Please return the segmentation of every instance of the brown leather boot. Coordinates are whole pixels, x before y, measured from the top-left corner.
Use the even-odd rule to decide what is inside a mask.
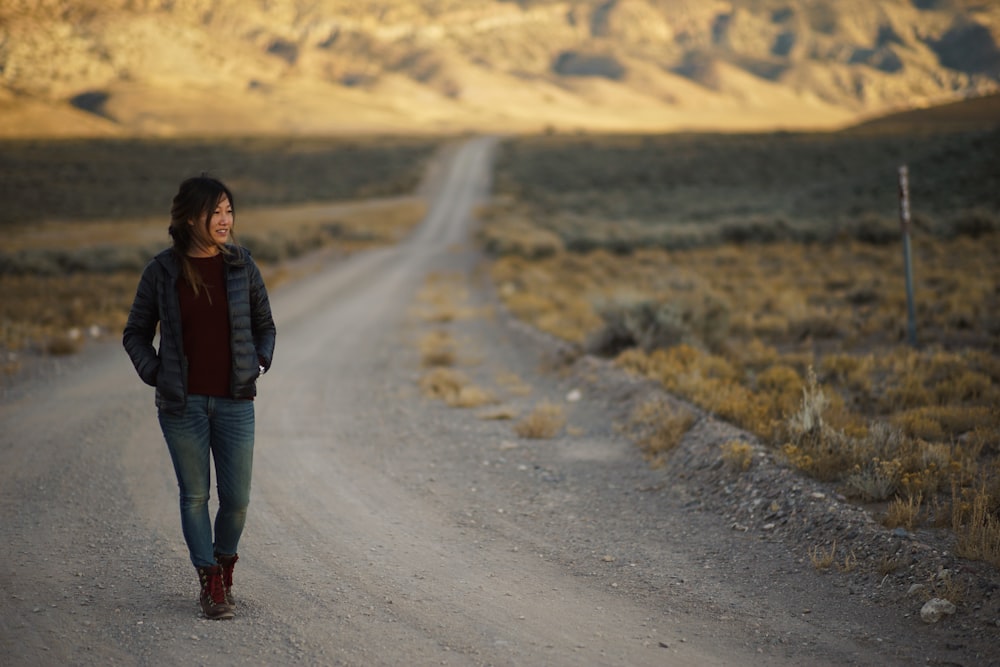
[[[218,620],[230,619],[234,616],[232,608],[227,604],[222,576],[222,566],[217,565],[197,568],[201,586],[200,603],[206,618]]]
[[[215,553],[216,560],[222,568],[222,576],[225,593],[226,602],[231,607],[235,607],[235,602],[232,593],[234,567],[239,558],[238,554],[227,555]]]

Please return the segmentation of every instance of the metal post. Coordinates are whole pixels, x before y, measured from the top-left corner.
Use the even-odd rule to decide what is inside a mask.
[[[912,260],[910,236],[910,209],[908,179],[908,167],[904,165],[899,167],[900,220],[903,242],[908,323],[907,330],[909,344],[915,347],[917,343],[916,336],[916,323],[912,268]]]

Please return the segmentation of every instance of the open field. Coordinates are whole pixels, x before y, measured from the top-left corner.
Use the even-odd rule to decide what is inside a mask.
[[[54,354],[73,353],[88,337],[121,331],[141,268],[159,250],[167,246],[170,201],[179,182],[188,175],[208,171],[228,182],[238,201],[236,236],[264,266],[272,283],[283,279],[285,270],[273,266],[323,246],[341,254],[400,239],[423,218],[427,205],[416,191],[439,139],[302,139],[257,138],[242,140],[102,140],[4,141],[0,147],[1,188],[5,204],[0,219],[4,232],[0,251],[0,346],[9,352],[37,349]],[[20,364],[10,355],[3,360],[3,370],[14,374]]]
[[[952,529],[956,553],[1000,565],[1000,204],[1000,131],[995,127],[938,132],[920,124],[916,129],[862,129],[838,134],[796,135],[560,136],[511,140],[500,153],[495,203],[482,212],[484,245],[498,256],[491,270],[501,296],[511,312],[587,352],[616,358],[622,366],[659,381],[672,392],[744,428],[796,466],[869,505],[887,525],[919,529]],[[913,238],[918,346],[908,347],[902,247],[897,218],[896,168],[909,163],[915,220]],[[649,458],[658,466],[669,460],[660,450]]]
[[[846,235],[870,242],[895,242],[898,237],[897,172],[899,165],[908,164],[915,226],[922,232],[944,237],[1000,230],[1000,125],[975,129],[964,126],[953,132],[939,132],[926,125],[902,126],[887,124],[838,133],[808,134],[692,134],[645,136],[556,136],[506,143],[499,157],[497,180],[498,206],[508,224],[517,218],[557,235],[568,250],[587,250],[601,247],[614,252],[653,247],[674,249],[726,242],[827,241]]]
[[[225,138],[0,140],[0,199],[5,203],[0,212],[0,227],[5,229],[45,221],[110,221],[158,215],[168,222],[171,199],[181,179],[207,172],[224,180],[234,192],[240,210],[269,206],[362,199],[411,194],[422,178],[427,158],[442,141],[438,138],[370,138],[354,139],[323,137],[229,137]]]

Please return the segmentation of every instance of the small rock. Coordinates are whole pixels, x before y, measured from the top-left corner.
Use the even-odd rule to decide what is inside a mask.
[[[924,584],[916,583],[911,585],[907,592],[907,596],[911,597],[925,590],[926,586]]]
[[[601,559],[605,562],[614,562],[615,560],[616,559],[612,556],[610,555],[606,555]]]
[[[907,538],[911,535],[902,527],[898,527],[892,531],[892,534],[897,537],[903,538]]]
[[[573,389],[567,394],[566,399],[569,402],[578,402],[582,397],[582,393],[577,389]]]
[[[943,615],[950,615],[955,613],[956,609],[955,605],[946,599],[938,598],[933,598],[924,604],[920,611],[921,619],[926,623],[930,624],[938,622]]]

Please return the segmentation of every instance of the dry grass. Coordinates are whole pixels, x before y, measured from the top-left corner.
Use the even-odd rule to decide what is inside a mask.
[[[995,506],[997,499],[983,488],[969,493],[967,488],[962,492],[956,491],[953,500],[953,529],[958,537],[954,552],[961,557],[988,562],[1000,568],[1000,519]]]
[[[490,271],[502,299],[514,315],[593,354],[614,358],[621,367],[661,383],[667,390],[751,432],[808,474],[833,483],[862,502],[889,501],[895,520],[947,525],[942,507],[954,483],[970,502],[977,495],[995,512],[1000,505],[1000,323],[1000,216],[1000,198],[981,183],[949,181],[949,170],[964,173],[970,158],[995,171],[998,144],[980,145],[983,134],[884,137],[877,133],[860,136],[600,138],[561,138],[515,142],[501,157],[497,202],[485,214],[484,242],[497,256]],[[910,173],[922,173],[920,203],[912,237],[919,346],[906,346],[906,304],[892,164],[885,181],[848,182],[880,161],[896,161],[902,149],[917,156]],[[987,520],[969,522],[965,513],[951,523],[968,542],[968,553],[982,553],[979,530],[991,530]],[[748,155],[769,156],[758,169],[730,169],[719,156],[738,149],[743,166]],[[650,187],[648,173],[674,178],[679,187]],[[932,145],[953,150],[955,163],[941,164]],[[832,154],[852,169],[827,174]],[[966,200],[986,207],[979,212],[961,208]],[[515,232],[525,239],[518,244],[507,240]],[[920,497],[923,509],[907,505]],[[777,179],[765,187],[757,178]]]
[[[466,305],[467,293],[460,274],[441,274],[435,273],[428,276],[418,296],[417,316],[422,322],[431,324],[434,328],[422,335],[419,344],[422,367],[431,369],[421,376],[419,383],[423,394],[443,401],[451,407],[464,408],[474,408],[497,403],[493,393],[470,382],[466,376],[458,370],[450,367],[459,362],[458,343],[448,327],[459,317],[466,317],[470,311]],[[510,418],[501,416],[485,417],[480,418]]]
[[[442,142],[436,137],[349,138],[308,136],[266,137],[93,139],[0,141],[0,163],[4,178],[0,185],[4,206],[0,212],[0,224],[5,230],[46,221],[75,220],[83,227],[159,215],[156,231],[165,237],[172,188],[184,177],[207,170],[224,180],[234,190],[239,212],[320,202],[360,201],[410,195],[422,179],[427,161]],[[118,237],[112,234],[108,240],[116,243]]]
[[[476,312],[467,306],[468,296],[468,290],[464,283],[464,278],[461,274],[453,273],[442,273],[434,272],[428,276],[417,297],[417,304],[414,311],[417,317],[424,322],[443,325],[473,316]]]
[[[451,366],[456,363],[456,342],[448,331],[442,330],[434,330],[424,335],[419,344],[421,356],[421,362],[424,367]]]
[[[514,424],[514,431],[518,437],[530,439],[547,439],[555,437],[566,424],[566,417],[562,406],[547,402],[541,402],[530,413]]]
[[[509,407],[501,406],[496,408],[483,411],[477,414],[478,418],[485,421],[507,421],[516,419],[518,414],[515,410]]]
[[[783,453],[789,462],[817,478],[842,484],[845,491],[864,501],[904,499],[920,493],[927,503],[935,494],[948,490],[954,477],[963,487],[973,483],[978,469],[994,480],[1000,424],[1000,362],[993,351],[1000,343],[994,312],[1000,312],[991,284],[1000,281],[996,235],[984,238],[924,239],[916,242],[922,285],[918,329],[924,339],[941,341],[915,349],[899,344],[906,327],[898,248],[847,241],[833,247],[778,243],[750,248],[730,246],[684,251],[637,250],[625,258],[598,250],[585,256],[564,252],[531,261],[517,255],[498,258],[491,269],[501,295],[514,314],[555,335],[616,355],[620,366],[662,383],[668,390],[751,432]],[[1000,503],[1000,491],[989,490],[990,503]],[[719,318],[719,304],[725,304],[726,318]],[[618,304],[609,317],[606,303]],[[960,269],[957,257],[972,270]]]
[[[883,577],[899,570],[903,565],[899,557],[892,555],[883,555],[876,566],[876,572]]]
[[[620,253],[651,247],[682,248],[790,240],[802,242],[833,241],[846,237],[877,243],[898,239],[896,171],[902,159],[910,165],[919,227],[942,236],[1000,228],[1000,196],[990,180],[968,175],[994,173],[1000,156],[995,123],[959,131],[881,132],[873,131],[810,134],[732,135],[692,134],[528,137],[505,142],[498,157],[496,184],[499,214],[506,220],[522,220],[556,236],[566,249],[583,252],[599,249]]]
[[[639,445],[647,459],[656,466],[662,465],[667,454],[679,445],[685,435],[696,421],[696,416],[690,411],[660,399],[652,399],[637,406],[631,413],[626,429]]]
[[[466,408],[480,407],[495,402],[495,398],[490,392],[470,383],[467,377],[459,371],[449,368],[437,367],[423,374],[420,379],[419,385],[424,395],[444,402],[451,407]]]
[[[84,338],[71,332],[97,332],[101,335],[112,333],[117,335],[124,326],[138,280],[138,274],[117,273],[108,275],[87,274],[71,277],[0,275],[0,347],[10,350],[35,348],[56,353],[70,353],[78,348]]]
[[[167,246],[166,223],[147,220],[128,220],[116,222],[49,222],[8,231],[0,248],[0,294],[0,348],[17,349],[32,346],[52,354],[70,354],[78,350],[84,339],[71,339],[70,331],[79,330],[118,334],[124,325],[141,269],[157,250]],[[262,264],[271,288],[280,282],[281,272],[269,265],[324,247],[334,247],[340,254],[353,252],[381,244],[395,242],[421,222],[427,204],[412,197],[396,200],[324,206],[313,205],[281,210],[251,211],[239,214],[239,240],[250,246],[256,260]]]
[[[895,498],[889,503],[883,523],[886,527],[891,528],[902,527],[909,531],[913,531],[919,523],[922,501],[922,495],[904,497],[902,498]]]
[[[503,387],[505,391],[514,396],[525,396],[531,394],[533,388],[525,382],[521,377],[516,374],[508,372],[505,372],[498,375],[496,379],[497,383]]]
[[[952,576],[952,572],[946,569],[941,571],[931,577],[923,594],[926,599],[937,598],[945,599],[957,605],[961,604],[968,594],[968,585],[960,578]]]
[[[848,550],[845,554],[842,560],[837,563],[837,568],[840,572],[847,573],[851,572],[857,568],[859,563],[856,553],[852,550]]]
[[[836,559],[836,542],[835,540],[829,548],[824,548],[818,545],[811,546],[808,551],[811,563],[816,570],[827,570],[832,567]]]
[[[411,194],[438,139],[382,139],[360,140],[273,137],[248,139],[3,141],[3,161],[7,166],[0,223],[4,230],[0,245],[0,346],[9,349],[31,348],[69,354],[79,346],[69,333],[74,330],[120,332],[142,268],[157,251],[169,245],[167,229],[171,191],[181,174],[198,173],[208,166],[234,189],[239,205],[236,233],[264,266],[271,286],[290,273],[274,265],[322,247],[334,247],[339,254],[401,240],[426,214],[426,202]],[[52,178],[54,168],[72,176]]]
[[[753,462],[753,449],[750,444],[740,440],[731,440],[721,445],[722,453],[722,459],[731,469],[742,472],[749,470]]]

